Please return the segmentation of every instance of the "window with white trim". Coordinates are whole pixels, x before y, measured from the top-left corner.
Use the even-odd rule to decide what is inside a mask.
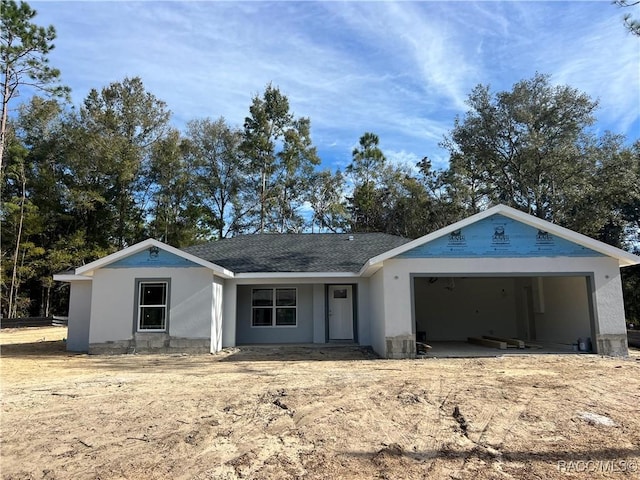
[[[252,291],[252,327],[297,326],[297,290],[294,288],[254,288]]]
[[[168,281],[140,281],[138,285],[138,331],[155,332],[166,331],[167,324],[168,302]]]

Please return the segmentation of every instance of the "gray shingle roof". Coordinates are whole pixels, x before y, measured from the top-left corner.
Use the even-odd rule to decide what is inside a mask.
[[[223,267],[235,273],[264,272],[358,272],[367,260],[410,241],[405,238],[382,233],[357,233],[355,234],[260,234],[240,236],[185,248],[181,250]],[[348,240],[351,235],[354,240]]]

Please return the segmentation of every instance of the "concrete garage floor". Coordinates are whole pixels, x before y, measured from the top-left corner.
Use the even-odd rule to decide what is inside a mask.
[[[426,355],[421,354],[420,357],[431,358],[453,358],[476,357],[493,357],[505,355],[549,354],[565,354],[572,353],[581,354],[594,352],[578,352],[574,351],[572,345],[540,342],[532,342],[542,348],[526,348],[522,349],[516,348],[499,349],[472,344],[465,342],[446,341],[444,342],[426,342],[432,347]]]
[[[364,347],[351,343],[333,343],[329,344],[274,344],[244,345],[223,350],[230,355],[220,361],[262,361],[283,360],[292,361],[325,360],[329,361],[374,359],[379,358],[370,347]],[[427,355],[418,355],[418,358],[466,358],[497,357],[505,355],[556,354],[583,354],[592,352],[575,352],[571,345],[535,342],[543,348],[527,348],[523,349],[511,348],[504,350],[461,342],[448,341],[446,342],[429,342],[432,348]]]

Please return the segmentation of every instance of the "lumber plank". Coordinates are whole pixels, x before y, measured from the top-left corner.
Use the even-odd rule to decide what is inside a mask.
[[[513,346],[522,349],[526,348],[525,347],[525,342],[521,340],[513,338],[502,337],[490,335],[484,335],[481,337],[487,339],[491,340],[500,341],[507,343],[507,346]]]
[[[499,349],[506,350],[507,346],[506,342],[499,341],[487,339],[479,337],[468,337],[468,343],[470,343]]]

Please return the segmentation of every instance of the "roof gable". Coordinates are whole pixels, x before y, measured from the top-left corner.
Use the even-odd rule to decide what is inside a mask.
[[[445,237],[442,241],[447,242],[450,235],[466,229],[470,226],[483,220],[496,215],[519,222],[525,226],[529,226],[535,229],[536,235],[535,241],[539,242],[539,247],[551,248],[551,245],[543,245],[543,241],[548,238],[545,233],[552,238],[554,247],[546,254],[542,253],[533,256],[566,256],[561,253],[553,254],[553,249],[557,248],[556,252],[568,251],[571,247],[573,252],[581,252],[581,256],[598,256],[603,255],[615,258],[622,267],[640,263],[640,257],[555,224],[546,221],[504,205],[499,205],[407,243],[370,259],[363,269],[378,268],[383,261],[403,254],[423,245],[430,243],[440,238]],[[563,240],[568,242],[578,247],[584,247],[584,250],[577,249],[566,244]],[[543,234],[538,240],[538,231]],[[485,253],[486,258],[492,256]],[[491,238],[496,232],[491,233]]]
[[[191,267],[198,266],[211,269],[214,273],[224,278],[234,277],[232,272],[218,265],[153,239],[148,239],[137,244],[131,246],[78,268],[74,271],[76,276],[89,275],[95,270],[106,267],[115,268],[174,267]]]
[[[603,256],[603,254],[579,244],[567,240],[550,233],[546,230],[539,229],[500,214],[496,214],[455,230],[409,250],[399,254],[397,258],[427,258],[431,257],[448,258],[499,257],[590,257]]]

